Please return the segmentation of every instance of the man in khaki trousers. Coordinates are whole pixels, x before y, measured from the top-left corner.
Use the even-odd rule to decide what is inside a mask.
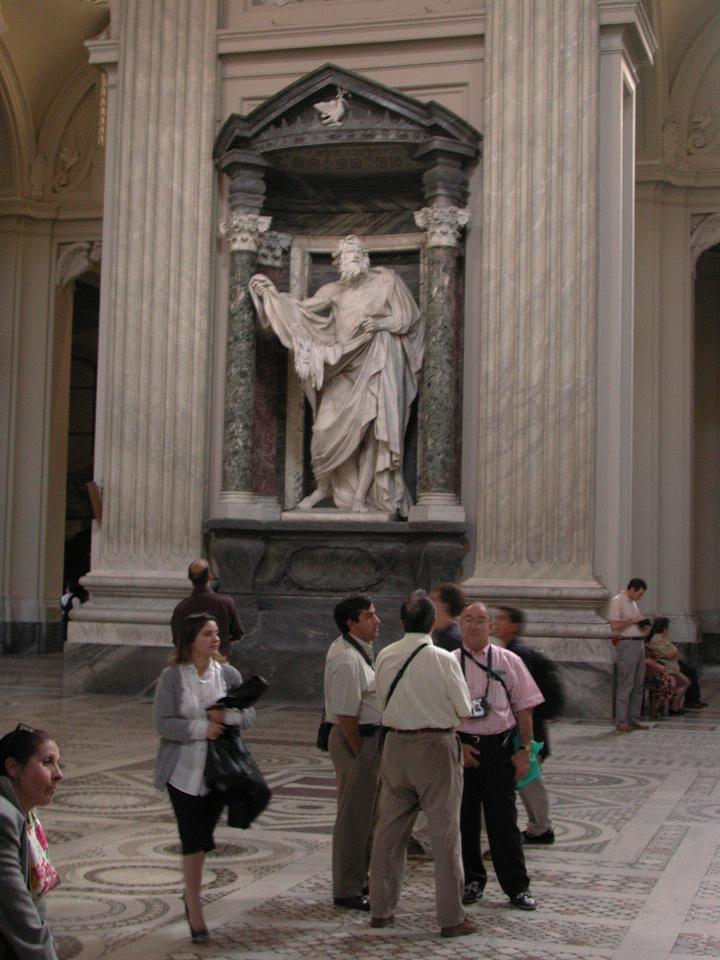
[[[403,882],[406,850],[418,809],[426,813],[434,858],[437,920],[444,938],[476,933],[476,925],[466,918],[462,905],[464,882],[461,854],[459,817],[463,778],[460,745],[454,730],[472,712],[468,689],[455,656],[433,644],[429,635],[435,616],[434,604],[421,592],[416,592],[403,604],[401,619],[406,632],[404,638],[380,651],[376,665],[378,703],[384,705],[383,722],[388,729],[383,750],[377,824],[375,830],[370,871],[371,926],[378,927],[392,925]],[[399,674],[399,678],[391,694],[391,687]]]
[[[381,714],[377,706],[373,660],[373,642],[378,636],[380,622],[371,598],[366,595],[354,595],[340,602],[334,610],[334,617],[341,634],[329,648],[325,667],[324,684],[326,720],[334,724],[329,737],[329,752],[335,771],[337,787],[337,814],[333,834],[332,861],[334,906],[343,908],[369,911],[370,907],[365,888],[370,856],[379,770],[379,735]]]

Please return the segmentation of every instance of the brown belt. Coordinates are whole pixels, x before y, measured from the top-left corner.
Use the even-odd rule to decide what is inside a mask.
[[[416,734],[435,733],[449,733],[454,731],[454,728],[439,728],[428,727],[424,728],[403,730],[405,729],[387,728],[389,732],[414,735]]]

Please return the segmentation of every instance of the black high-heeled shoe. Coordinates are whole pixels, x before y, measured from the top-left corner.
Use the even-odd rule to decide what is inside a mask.
[[[193,943],[207,943],[209,940],[209,933],[206,927],[195,931],[190,921],[189,911],[184,892],[181,898],[184,908],[186,918],[191,935],[191,939]]]

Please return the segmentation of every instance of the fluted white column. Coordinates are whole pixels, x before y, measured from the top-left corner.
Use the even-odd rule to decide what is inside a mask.
[[[117,88],[110,103],[109,130],[112,178],[106,185],[106,212],[111,224],[103,257],[97,479],[103,486],[103,516],[94,533],[92,570],[86,581],[92,597],[71,631],[71,639],[92,639],[90,624],[99,620],[114,624],[118,639],[148,641],[147,623],[164,623],[174,593],[184,590],[186,563],[201,550],[207,467],[208,365],[211,248],[214,238],[212,149],[215,115],[217,0],[125,0],[112,6],[119,61]],[[142,625],[135,635],[128,625],[133,623]]]
[[[555,599],[559,604],[597,605],[605,593],[593,576],[593,467],[595,424],[595,363],[597,247],[597,120],[598,28],[595,4],[582,0],[556,0],[551,4],[525,0],[488,0],[486,46],[486,127],[484,133],[483,246],[479,408],[477,412],[478,477],[476,569],[467,587],[490,598]]]

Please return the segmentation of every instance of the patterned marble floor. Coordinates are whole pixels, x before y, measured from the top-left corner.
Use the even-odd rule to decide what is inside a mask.
[[[249,831],[218,829],[219,848],[207,861],[206,913],[213,941],[205,947],[191,944],[182,913],[178,848],[175,826],[167,800],[150,786],[156,744],[149,702],[110,696],[63,696],[62,656],[0,657],[0,731],[20,720],[48,729],[58,738],[65,759],[66,779],[43,818],[63,884],[48,898],[51,921],[62,960],[293,960],[310,957],[320,960],[426,958],[525,960],[683,960],[720,955],[720,672],[707,671],[703,690],[711,708],[653,724],[651,731],[620,735],[603,722],[561,720],[553,725],[554,754],[545,768],[557,838],[556,845],[527,851],[533,891],[541,906],[533,915],[511,910],[492,876],[483,901],[467,910],[478,923],[480,934],[457,941],[441,940],[435,927],[432,864],[411,860],[395,928],[371,931],[366,916],[332,908],[329,876],[330,836],[334,813],[334,786],[330,762],[313,745],[318,709],[271,703],[261,706],[251,740],[254,752],[275,792],[267,812]]]

